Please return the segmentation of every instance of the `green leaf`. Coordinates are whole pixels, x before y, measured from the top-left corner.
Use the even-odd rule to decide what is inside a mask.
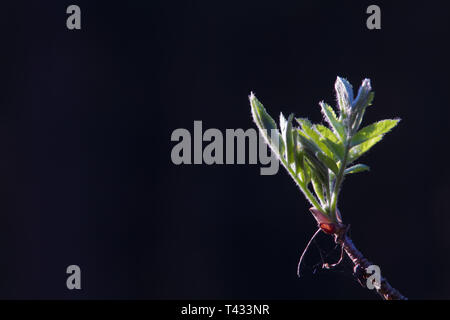
[[[302,182],[304,182],[306,186],[311,182],[311,174],[312,170],[308,164],[304,157],[303,156],[304,166],[304,179],[306,179]]]
[[[290,164],[294,163],[294,142],[292,126],[293,114],[290,114],[287,121],[285,119],[282,113],[281,112],[280,119],[280,124],[282,132],[282,136],[286,146],[285,158],[288,164],[290,165]],[[281,126],[281,122],[283,122],[283,126]]]
[[[368,171],[370,170],[369,166],[362,164],[357,164],[355,165],[350,167],[345,170],[344,173],[345,175],[350,174],[366,171]]]
[[[324,193],[322,182],[321,182],[319,177],[316,174],[312,173],[311,180],[313,187],[314,190],[322,205],[326,203]]]
[[[319,133],[319,132],[314,129],[314,127],[308,119],[300,118],[296,118],[296,120],[300,125],[303,131],[311,141],[315,143],[318,149],[331,158],[333,158],[334,154],[332,150],[328,147],[324,140]]]
[[[299,130],[293,130],[294,145],[294,149],[295,157],[294,156],[295,164],[295,175],[300,176],[300,180],[307,186],[309,184],[310,180],[309,168],[304,158],[304,154],[303,147],[300,143],[299,140],[300,140],[299,135]]]
[[[323,153],[318,152],[317,151],[316,156],[322,163],[336,174],[338,174],[339,170],[336,164],[333,160]]]
[[[252,92],[249,98],[251,106],[252,114],[254,120],[266,141],[270,145],[272,150],[277,153],[280,158],[284,155],[284,142],[277,128],[276,122],[273,119],[267,112],[262,103],[259,102]],[[272,136],[275,139],[272,142]],[[278,140],[278,143],[274,142]]]
[[[281,138],[285,143],[285,139],[284,137],[286,132],[287,126],[287,121],[284,116],[283,113],[280,113],[280,128]],[[285,156],[285,153],[283,153],[282,156]]]
[[[349,152],[349,162],[347,163],[351,163],[353,162],[360,157],[370,149],[377,143],[382,140],[383,135],[379,135],[377,136],[351,148]]]
[[[339,139],[334,133],[334,132],[327,127],[321,124],[315,124],[314,127],[322,136],[323,137],[328,139],[336,144],[339,144],[343,146],[342,142]]]
[[[298,136],[297,135],[299,145],[301,146],[302,150],[308,150],[313,154],[314,154],[321,151],[320,147],[312,140],[310,136],[309,136],[304,132],[299,129],[296,129]]]
[[[373,102],[375,96],[375,92],[371,91],[373,92],[370,92],[367,102],[367,106],[371,106]]]
[[[351,141],[351,148],[378,136],[383,135],[389,132],[393,128],[397,125],[400,119],[388,119],[379,121],[365,127],[357,132],[353,137]]]
[[[298,136],[298,140],[300,145],[311,164],[313,169],[320,171],[320,176],[324,181],[328,181],[328,168],[334,170],[338,170],[334,160],[327,156],[318,145],[314,142],[310,136],[300,130],[297,130]],[[320,140],[320,135],[309,126],[306,123],[305,127],[308,131],[312,131],[312,132],[319,141],[322,146],[324,144]],[[305,123],[305,119],[299,119],[300,123]],[[323,147],[330,152],[324,145]],[[331,157],[333,156],[331,153]]]
[[[294,164],[295,162],[295,174],[298,176],[300,173],[300,178],[303,182],[304,180],[303,170],[304,171],[303,155],[298,145],[298,134],[297,130],[292,130],[293,142]]]
[[[342,160],[344,156],[344,153],[345,149],[343,144],[335,134],[328,128],[320,124],[315,124],[314,127],[320,134],[321,135],[321,139],[320,140],[328,147],[335,157],[334,156],[334,160]]]
[[[351,126],[351,129],[353,133],[357,131],[359,128],[361,124],[366,109],[365,108],[359,112],[356,116],[354,121],[353,122]]]
[[[346,115],[349,111],[353,103],[354,96],[352,87],[351,85],[345,78],[337,77],[335,84],[335,87],[336,95],[340,109],[341,115]]]
[[[374,92],[370,92],[367,101],[367,106],[358,112],[357,111],[357,116],[356,114],[355,119],[351,126],[352,130],[352,132],[356,132],[359,128],[361,124],[362,120],[364,116],[365,111],[367,107],[372,105],[374,98],[375,94]]]
[[[353,113],[354,112],[359,112],[368,106],[368,104],[372,102],[373,98],[373,95],[371,95],[371,86],[370,79],[364,79],[358,91],[358,95],[357,96],[353,102],[352,109],[354,109]]]
[[[358,94],[353,103],[352,108],[351,116],[348,125],[349,130],[350,128],[350,134],[352,135],[358,130],[360,125],[367,106],[372,103],[374,96],[371,90],[371,86],[370,79],[364,79],[359,89]]]
[[[341,124],[337,118],[335,113],[331,106],[330,106],[323,101],[319,103],[321,107],[322,112],[326,120],[329,124],[333,130],[340,138],[340,140],[345,141],[346,137],[345,133],[345,129],[343,125]]]
[[[269,131],[272,129],[277,129],[277,126],[275,121],[270,116],[266,111],[263,105],[256,97],[252,92],[249,98],[251,106],[252,113],[254,120],[260,129],[265,129]]]
[[[312,171],[311,175],[316,174],[318,178],[320,178],[322,184],[327,184],[328,182],[328,168],[317,158],[315,154],[311,153],[310,150],[306,149],[304,155],[310,165],[311,171]]]
[[[328,188],[329,190],[333,190],[333,184],[335,180],[336,176],[332,171],[330,172],[329,173],[329,183]]]

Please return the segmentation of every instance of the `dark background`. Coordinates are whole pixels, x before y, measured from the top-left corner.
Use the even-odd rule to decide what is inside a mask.
[[[389,1],[235,1],[10,1],[0,6],[0,298],[193,299],[379,299],[374,293],[362,288],[353,280],[348,261],[335,271],[311,273],[320,259],[316,246],[308,252],[301,280],[296,277],[297,259],[316,228],[306,201],[282,167],[275,176],[260,176],[259,165],[173,165],[170,159],[172,131],[181,127],[193,132],[193,120],[203,120],[203,128],[253,128],[247,96],[253,90],[275,118],[282,111],[321,121],[318,103],[322,99],[334,105],[334,82],[337,75],[346,77],[356,88],[366,76],[371,79],[376,95],[374,106],[366,113],[365,123],[391,117],[402,117],[401,124],[363,159],[373,170],[346,179],[339,206],[345,221],[352,224],[352,238],[367,257],[376,263],[394,286],[411,299],[450,298],[450,200],[448,160],[449,102],[449,8],[445,1]],[[82,31],[69,31],[66,27],[66,7],[72,3],[82,7]],[[66,289],[66,266],[77,263],[82,268],[82,291]],[[366,29],[366,7],[372,3],[381,6],[382,30]],[[333,249],[332,241],[323,234],[316,243],[324,250]]]

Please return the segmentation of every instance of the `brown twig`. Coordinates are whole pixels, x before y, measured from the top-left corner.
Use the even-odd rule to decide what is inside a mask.
[[[370,276],[366,270],[372,264],[356,247],[348,235],[349,225],[347,226],[340,224],[335,233],[334,232],[335,242],[341,246],[351,260],[354,266],[353,270],[354,274],[358,281],[363,287],[367,287],[367,280]],[[408,300],[401,293],[390,285],[386,278],[382,276],[380,278],[380,285],[374,287],[379,295],[386,300]]]

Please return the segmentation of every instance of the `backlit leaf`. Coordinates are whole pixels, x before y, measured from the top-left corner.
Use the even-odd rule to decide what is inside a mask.
[[[344,174],[351,174],[365,171],[369,171],[370,170],[369,166],[362,164],[357,164],[348,168],[344,171]]]
[[[264,107],[259,101],[253,93],[249,96],[253,118],[254,120],[268,144],[270,145],[272,150],[277,153],[280,158],[284,156],[284,142],[277,128],[276,122],[273,119],[267,112]]]
[[[320,150],[328,156],[332,158],[333,158],[333,152],[327,145],[324,140],[321,136],[318,131],[316,131],[311,123],[308,119],[300,118],[296,118],[296,120],[300,125],[303,131],[316,145]]]
[[[351,146],[353,147],[364,142],[376,137],[380,135],[383,135],[389,132],[393,128],[397,125],[400,119],[387,119],[385,120],[379,121],[371,124],[363,128],[356,133],[353,137],[351,141]]]
[[[369,150],[377,143],[381,140],[383,136],[379,135],[377,136],[351,148],[349,152],[349,159],[348,163],[351,163],[360,157]]]
[[[317,158],[331,170],[336,174],[338,174],[339,169],[334,161],[326,155],[322,153],[318,152],[319,153],[316,153]]]
[[[346,137],[345,129],[343,125],[339,121],[337,118],[335,113],[331,106],[322,101],[320,104],[322,112],[325,118],[325,119],[333,129],[333,130],[340,138],[340,140],[344,141]]]
[[[315,124],[314,127],[320,134],[321,136],[321,140],[335,156],[335,160],[342,160],[344,155],[344,147],[343,143],[339,139],[329,128],[320,124]]]

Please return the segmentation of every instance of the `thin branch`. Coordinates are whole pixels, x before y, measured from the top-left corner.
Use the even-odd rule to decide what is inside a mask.
[[[351,260],[354,266],[353,270],[354,274],[358,281],[363,287],[367,287],[366,282],[370,275],[365,270],[372,264],[356,247],[353,242],[349,237],[347,233],[350,226],[341,225],[341,228],[334,234],[336,243],[342,246],[343,249]],[[388,300],[406,300],[408,299],[404,296],[397,290],[390,285],[386,278],[382,276],[380,278],[380,286],[375,288],[377,292],[381,295],[383,299]]]

